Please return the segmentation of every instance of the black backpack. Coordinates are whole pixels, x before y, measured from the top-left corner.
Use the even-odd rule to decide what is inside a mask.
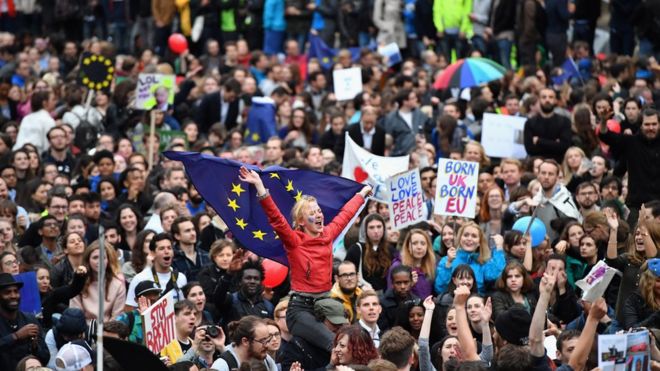
[[[90,122],[87,117],[88,115],[88,111],[86,112],[85,117],[81,117],[81,116],[72,111],[71,112],[79,119],[79,123],[75,130],[74,139],[73,144],[83,152],[95,147],[98,138],[101,131],[100,128]]]

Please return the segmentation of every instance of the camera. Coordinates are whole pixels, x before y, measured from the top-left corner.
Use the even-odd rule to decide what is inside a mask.
[[[207,326],[205,329],[205,336],[212,338],[216,338],[220,335],[220,331],[218,326],[214,326],[210,325],[212,326]]]

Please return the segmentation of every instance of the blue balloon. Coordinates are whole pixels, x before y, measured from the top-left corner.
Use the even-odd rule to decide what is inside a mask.
[[[534,219],[531,227],[529,232],[531,236],[532,242],[532,247],[535,247],[539,245],[544,241],[546,233],[546,226],[542,221],[538,219]],[[513,230],[519,231],[524,234],[530,222],[532,216],[526,216],[519,219],[514,223]]]

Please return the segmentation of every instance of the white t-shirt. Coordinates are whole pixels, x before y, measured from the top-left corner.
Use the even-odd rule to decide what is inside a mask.
[[[135,289],[138,284],[143,281],[147,281],[147,280],[156,282],[149,266],[139,273],[131,280],[127,294],[126,304],[134,307],[138,306],[135,296]],[[174,297],[175,301],[183,299],[183,294],[180,289],[187,284],[187,277],[182,273],[178,271],[177,283],[177,287],[174,291]],[[162,290],[166,287],[171,278],[171,272],[167,273],[161,273],[157,272],[158,283]]]
[[[412,111],[408,112],[399,111],[400,116],[401,116],[411,130],[413,129],[413,123],[412,119],[413,113]]]

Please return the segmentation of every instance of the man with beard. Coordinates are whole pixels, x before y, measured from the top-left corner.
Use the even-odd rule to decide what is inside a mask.
[[[380,343],[380,329],[377,323],[382,310],[377,293],[372,290],[366,290],[358,297],[357,304],[357,311],[360,317],[359,324],[370,336],[374,342],[374,346],[378,347]]]
[[[183,273],[179,272],[172,268],[173,257],[174,253],[172,239],[168,233],[159,233],[154,236],[149,246],[149,248],[154,257],[152,267],[145,269],[136,275],[130,283],[127,295],[125,311],[128,312],[138,307],[135,294],[137,285],[141,282],[146,281],[154,281],[162,290],[163,295],[173,289],[175,301],[182,300],[184,296],[180,288],[186,285],[187,279]]]
[[[207,252],[202,250],[198,246],[196,229],[190,216],[180,216],[175,219],[171,227],[171,231],[176,241],[175,248],[175,252],[173,265],[178,271],[183,273],[191,281],[196,281],[200,270],[211,262]]]
[[[358,287],[358,280],[357,271],[354,263],[347,260],[340,263],[335,274],[335,283],[330,292],[330,297],[342,303],[347,314],[350,323],[355,323],[359,318],[356,308],[357,300],[363,290]]]
[[[49,352],[44,341],[44,335],[36,319],[33,315],[19,311],[20,295],[20,289],[24,283],[15,281],[12,275],[7,273],[0,273],[0,369],[5,370],[15,370],[18,362],[24,357],[30,355],[36,356],[42,364],[47,364],[49,359]]]
[[[660,123],[657,110],[648,108],[643,111],[640,131],[634,135],[621,135],[609,131],[605,122],[601,123],[599,138],[611,147],[614,153],[618,154],[620,161],[625,163],[628,170],[628,185],[629,189],[626,204],[630,210],[628,222],[633,228],[637,221],[641,205],[652,200],[660,199],[660,141],[658,134]]]
[[[262,361],[268,371],[276,371],[278,368],[274,361],[267,353],[267,347],[272,338],[265,323],[262,319],[255,316],[246,316],[237,321],[230,324],[229,329],[231,340],[231,344],[226,347],[226,351],[222,353],[220,358],[214,362],[211,368],[220,371],[228,371],[238,369],[242,363],[248,363],[251,361]]]
[[[206,204],[202,197],[194,186],[191,181],[188,185],[188,191],[189,199],[186,203],[186,206],[190,213],[190,215],[196,215],[200,213],[205,212],[206,208]]]
[[[559,180],[560,165],[554,160],[548,159],[542,162],[539,168],[538,180],[542,188],[534,197],[534,202],[537,206],[536,214],[538,219],[544,222],[550,241],[554,241],[559,233],[552,228],[551,223],[553,220],[561,218],[572,218],[582,222],[582,216],[573,202],[572,194],[568,190]]]
[[[272,318],[274,307],[272,303],[262,297],[263,289],[262,283],[264,276],[264,271],[262,266],[258,262],[248,259],[243,265],[237,278],[239,283],[238,291],[233,293],[227,293],[224,295],[215,294],[215,303],[217,308],[222,308],[225,321],[228,324],[232,321],[238,320],[246,316],[250,315],[262,318]]]
[[[541,108],[540,114],[527,120],[524,129],[524,146],[529,156],[537,156],[550,157],[559,162],[562,161],[564,154],[571,144],[572,132],[570,120],[566,117],[559,115],[554,112],[556,105],[556,94],[552,89],[544,88],[539,93]]]
[[[185,353],[189,351],[193,345],[193,341],[191,337],[195,328],[196,309],[194,303],[186,299],[185,299],[174,304],[175,318],[175,330],[176,338],[166,346],[160,353],[160,357],[167,357],[170,363],[173,364],[181,360]]]
[[[599,199],[599,195],[598,191],[596,187],[593,183],[589,182],[584,182],[579,184],[576,190],[576,196],[575,198],[581,214],[583,217],[592,212],[601,210],[598,204]]]

